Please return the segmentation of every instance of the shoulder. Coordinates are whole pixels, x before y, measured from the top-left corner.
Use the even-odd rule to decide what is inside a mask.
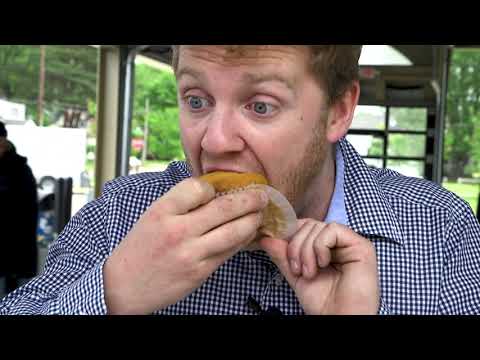
[[[70,224],[73,227],[81,227],[88,226],[100,238],[104,236],[103,232],[106,227],[111,231],[113,237],[123,236],[138,219],[151,203],[160,197],[178,183],[191,176],[185,163],[179,162],[175,162],[170,164],[165,171],[159,172],[144,173],[122,177],[113,180],[106,183],[100,196],[87,204],[81,209],[72,220]]]
[[[128,176],[121,177],[106,183],[103,189],[102,196],[112,196],[124,193],[130,193],[148,190],[149,188],[165,192],[180,182],[191,176],[190,172],[186,163],[184,162],[172,162],[165,171],[159,172],[142,173]]]
[[[423,207],[442,210],[449,212],[457,212],[461,213],[470,209],[469,204],[452,192],[434,182],[419,178],[405,176],[389,169],[374,169],[370,169],[372,174],[377,181],[382,190],[383,194],[390,200],[398,200]]]

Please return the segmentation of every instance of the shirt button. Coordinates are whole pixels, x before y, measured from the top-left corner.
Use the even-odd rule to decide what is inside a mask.
[[[274,278],[274,284],[279,287],[280,286],[282,286],[284,279],[283,275],[281,274],[277,274]]]

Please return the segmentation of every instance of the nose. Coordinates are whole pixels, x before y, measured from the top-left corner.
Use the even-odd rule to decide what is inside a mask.
[[[236,115],[234,110],[230,108],[221,108],[217,106],[215,110],[212,113],[207,125],[201,144],[203,150],[212,155],[218,155],[235,152],[240,152],[245,148],[245,143],[240,135],[241,125],[241,119]]]

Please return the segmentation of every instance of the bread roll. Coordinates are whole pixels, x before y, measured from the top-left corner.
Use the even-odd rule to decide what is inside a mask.
[[[263,223],[259,230],[260,235],[283,239],[287,239],[295,233],[297,229],[297,218],[294,209],[285,197],[278,191],[271,186],[263,175],[252,173],[245,173],[223,172],[218,171],[199,177],[212,185],[215,189],[217,197],[247,189],[258,188],[266,192],[270,200],[263,212]]]

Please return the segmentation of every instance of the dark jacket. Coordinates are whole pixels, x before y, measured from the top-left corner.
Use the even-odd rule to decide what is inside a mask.
[[[11,274],[21,277],[29,278],[35,276],[37,272],[37,245],[36,238],[38,219],[38,205],[36,181],[30,168],[27,164],[27,159],[17,154],[12,144],[11,149],[0,158],[0,276]]]

